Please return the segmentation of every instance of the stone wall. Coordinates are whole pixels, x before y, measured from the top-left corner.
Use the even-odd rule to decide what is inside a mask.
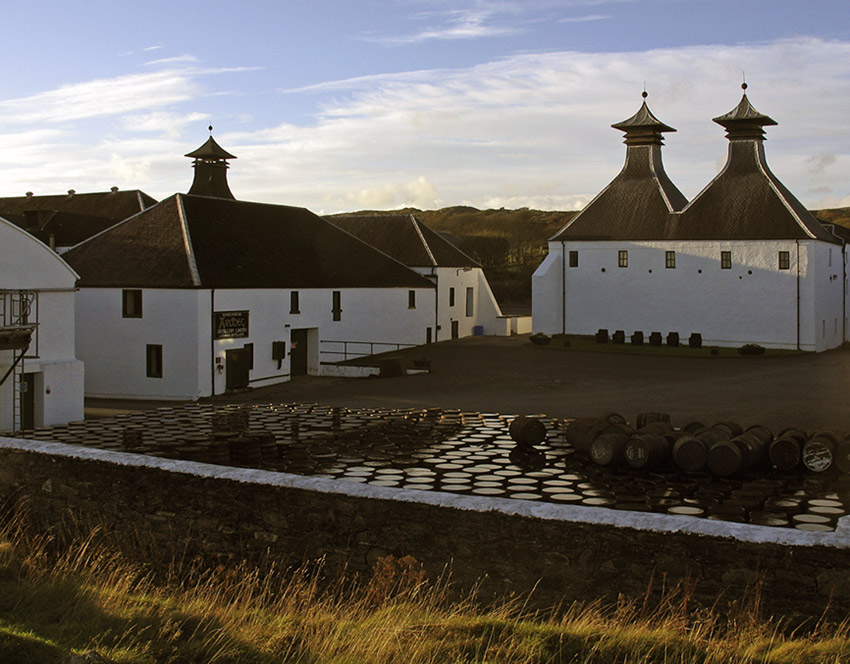
[[[751,585],[761,581],[764,607],[772,614],[820,615],[827,605],[843,617],[850,609],[850,529],[845,522],[833,533],[814,533],[682,517],[396,489],[256,470],[238,469],[33,441],[0,438],[0,499],[26,498],[40,527],[54,527],[69,516],[102,524],[109,532],[145,547],[139,554],[149,560],[166,559],[175,553],[219,559],[275,560],[279,567],[324,557],[330,570],[346,564],[351,571],[367,572],[376,559],[386,554],[415,556],[434,577],[450,564],[453,581],[462,589],[482,578],[482,597],[532,590],[538,605],[597,599],[612,601],[621,595],[637,597],[684,580],[693,586],[693,599],[703,604],[740,599]]]

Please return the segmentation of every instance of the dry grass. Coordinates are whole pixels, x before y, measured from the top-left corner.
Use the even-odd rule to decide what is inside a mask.
[[[0,662],[63,662],[69,653],[94,650],[116,662],[160,663],[254,663],[279,662],[311,664],[468,663],[635,663],[694,664],[698,662],[785,664],[850,661],[850,642],[847,625],[817,624],[805,634],[788,633],[780,622],[760,619],[757,591],[750,605],[739,606],[729,615],[690,607],[688,588],[678,588],[654,606],[647,600],[623,601],[612,607],[577,604],[544,613],[532,610],[516,599],[481,608],[471,598],[454,599],[447,579],[429,583],[415,558],[381,558],[368,579],[357,579],[349,574],[328,575],[320,563],[296,570],[254,569],[244,564],[212,568],[176,561],[164,577],[156,577],[144,566],[127,560],[100,529],[84,529],[69,540],[33,531],[20,513],[0,527]]]

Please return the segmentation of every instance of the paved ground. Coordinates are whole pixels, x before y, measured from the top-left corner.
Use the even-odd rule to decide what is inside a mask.
[[[670,412],[675,425],[697,419],[706,423],[732,419],[744,425],[760,423],[776,431],[792,426],[809,430],[829,426],[850,431],[850,351],[840,350],[817,354],[747,358],[686,358],[580,352],[532,345],[526,336],[509,338],[475,337],[417,348],[401,353],[431,359],[432,373],[394,378],[351,379],[306,377],[277,386],[213,398],[220,402],[313,402],[334,406],[363,407],[436,407],[518,414],[544,413],[556,417],[592,416],[615,410],[632,420],[638,411]],[[91,408],[111,408],[124,404],[99,400],[87,403]]]

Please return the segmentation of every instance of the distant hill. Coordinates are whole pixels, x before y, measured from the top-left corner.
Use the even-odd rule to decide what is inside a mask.
[[[422,210],[411,208],[389,211],[364,211],[348,213],[353,215],[412,214],[433,229],[444,233],[467,254],[481,263],[496,297],[502,305],[528,305],[531,301],[531,275],[546,256],[548,240],[575,215],[578,211],[543,211],[524,208],[509,210],[504,208],[483,210],[467,206],[455,206],[434,210]],[[850,207],[812,211],[815,216],[822,221],[850,228]]]

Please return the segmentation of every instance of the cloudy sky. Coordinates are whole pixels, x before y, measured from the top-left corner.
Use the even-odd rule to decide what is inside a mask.
[[[191,186],[191,161],[182,156],[205,142],[211,122],[216,140],[237,157],[230,172],[231,190],[240,199],[304,206],[318,212],[458,205],[571,210],[581,207],[620,170],[624,154],[620,133],[609,127],[637,111],[645,85],[652,112],[679,131],[666,137],[666,170],[687,197],[695,196],[725,161],[726,139],[711,118],[731,110],[740,100],[743,75],[752,105],[780,123],[768,129],[767,156],[774,172],[810,208],[850,206],[850,0],[264,0],[221,1],[35,0],[4,7],[0,96],[0,195],[138,188],[159,199]]]

